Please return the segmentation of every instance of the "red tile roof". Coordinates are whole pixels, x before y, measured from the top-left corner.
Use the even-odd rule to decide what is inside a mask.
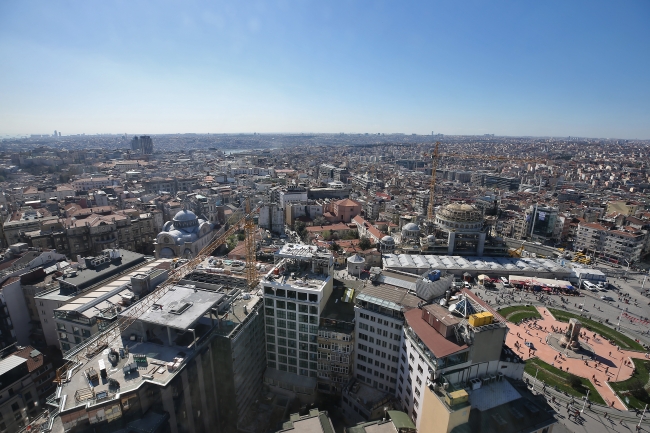
[[[468,348],[466,344],[460,345],[447,339],[426,322],[422,317],[422,310],[415,308],[404,313],[405,319],[414,332],[437,358],[445,357]]]
[[[27,346],[22,349],[18,351],[13,353],[13,354],[22,358],[27,359],[27,363],[28,369],[30,373],[34,371],[43,366],[44,360],[44,355],[38,351],[38,355],[34,357],[31,356],[31,353],[36,350],[32,346]]]

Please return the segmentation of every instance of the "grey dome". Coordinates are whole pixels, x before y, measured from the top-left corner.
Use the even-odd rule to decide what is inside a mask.
[[[180,211],[174,216],[173,220],[176,221],[192,221],[197,219],[197,217],[193,212],[185,209]]]
[[[420,229],[418,225],[414,223],[409,223],[403,226],[403,230],[414,231],[419,231]]]
[[[386,243],[394,243],[394,238],[391,236],[387,236],[389,235],[385,236],[381,239],[381,242]]]
[[[347,260],[348,262],[353,263],[361,263],[365,262],[365,259],[357,254],[356,254],[352,256],[350,256]]]

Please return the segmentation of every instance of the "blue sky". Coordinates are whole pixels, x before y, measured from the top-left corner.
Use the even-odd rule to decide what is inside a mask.
[[[50,133],[56,129],[67,133],[288,132],[356,132],[533,135],[650,138],[650,1],[623,1],[455,0],[451,1],[326,1],[202,2],[182,1],[0,2],[0,134]]]

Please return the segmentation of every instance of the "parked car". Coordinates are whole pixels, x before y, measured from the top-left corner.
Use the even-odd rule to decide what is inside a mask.
[[[608,296],[601,296],[601,300],[603,300],[609,302],[614,301],[614,299],[612,297]]]

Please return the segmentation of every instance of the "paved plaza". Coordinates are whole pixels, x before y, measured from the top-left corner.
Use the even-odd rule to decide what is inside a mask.
[[[625,350],[619,348],[599,335],[585,329],[581,330],[580,342],[586,343],[594,350],[591,357],[587,354],[576,357],[563,355],[571,350],[560,351],[547,342],[547,338],[566,331],[568,323],[557,321],[545,307],[537,307],[543,319],[535,321],[529,321],[518,325],[510,323],[506,343],[525,360],[537,357],[545,362],[570,373],[586,378],[591,381],[605,401],[614,408],[625,410],[625,406],[605,382],[623,381],[631,377],[633,372],[633,365],[632,358],[645,359],[645,353]],[[526,342],[532,343],[533,349],[526,346]]]

